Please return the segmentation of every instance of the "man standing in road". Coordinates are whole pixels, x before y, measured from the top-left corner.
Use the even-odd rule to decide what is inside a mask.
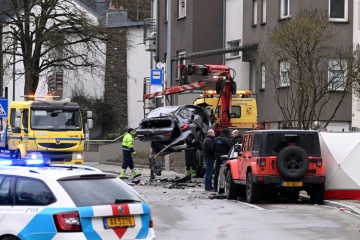
[[[232,133],[232,140],[233,144],[242,144],[242,137],[243,136],[239,135],[239,131],[237,130],[233,130]]]
[[[133,128],[128,128],[127,133],[123,138],[122,144],[123,158],[122,170],[120,172],[120,178],[123,179],[127,178],[126,175],[126,171],[128,167],[131,169],[133,179],[134,178],[138,177],[142,174],[138,174],[134,168],[134,163],[132,158],[132,154],[136,156],[136,153],[133,147],[134,147],[134,140],[133,136],[134,132],[135,132]]]
[[[203,155],[206,166],[205,176],[204,183],[206,192],[207,191],[215,191],[215,190],[212,186],[212,184],[211,179],[214,168],[215,153],[214,148],[215,138],[215,134],[214,130],[208,130],[207,135],[204,140],[203,143]]]
[[[220,168],[221,162],[222,164],[221,156],[223,155],[227,155],[232,147],[234,145],[233,144],[230,139],[229,136],[230,131],[228,129],[224,128],[220,136],[216,138],[215,143],[215,150],[216,154],[215,167],[214,182],[214,186],[215,190],[217,190],[218,180]]]
[[[186,148],[185,151],[185,169],[186,167],[185,171],[185,175],[191,174],[192,177],[196,177],[196,148],[190,147],[192,148]]]

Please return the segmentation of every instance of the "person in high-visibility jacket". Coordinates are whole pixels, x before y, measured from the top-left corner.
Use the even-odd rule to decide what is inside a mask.
[[[120,178],[127,178],[126,175],[126,171],[128,167],[129,167],[132,173],[132,177],[135,178],[141,176],[139,175],[142,175],[137,173],[134,167],[134,163],[132,158],[132,154],[136,156],[136,153],[133,147],[134,147],[134,140],[133,136],[134,132],[135,132],[133,128],[128,128],[127,133],[123,138],[122,144],[123,158],[122,170],[120,172]]]

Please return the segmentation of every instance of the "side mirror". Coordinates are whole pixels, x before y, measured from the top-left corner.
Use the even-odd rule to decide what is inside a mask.
[[[87,118],[92,118],[92,111],[87,111]]]
[[[15,123],[14,124],[15,128],[20,128],[20,118],[15,118]]]
[[[93,127],[93,120],[91,119],[87,119],[87,127],[88,129],[92,129]]]
[[[16,110],[16,117],[20,117],[21,115],[21,110]]]
[[[223,161],[229,160],[228,159],[228,155],[222,155],[221,157],[220,155],[220,159]]]

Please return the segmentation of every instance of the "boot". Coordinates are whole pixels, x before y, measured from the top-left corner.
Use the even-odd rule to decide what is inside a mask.
[[[190,170],[191,175],[194,179],[196,176],[196,171],[194,170]]]
[[[122,179],[126,179],[127,177],[126,176],[125,171],[123,168],[120,172],[120,176],[118,176]]]
[[[187,175],[191,174],[189,170],[185,170],[185,175]]]
[[[141,176],[141,174],[137,173],[135,169],[130,170],[132,171],[132,177],[135,178]]]

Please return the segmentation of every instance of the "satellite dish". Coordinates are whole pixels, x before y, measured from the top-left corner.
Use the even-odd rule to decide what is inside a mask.
[[[160,62],[159,61],[156,65],[156,66],[158,69],[162,69],[164,67],[164,63]]]

